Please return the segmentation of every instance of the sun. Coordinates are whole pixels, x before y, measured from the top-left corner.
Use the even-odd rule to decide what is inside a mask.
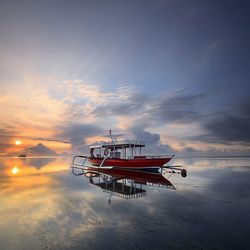
[[[19,140],[15,140],[15,144],[18,145],[22,144],[23,143]]]
[[[17,174],[19,172],[19,168],[15,166],[15,167],[11,169],[13,170],[11,170],[13,174]]]

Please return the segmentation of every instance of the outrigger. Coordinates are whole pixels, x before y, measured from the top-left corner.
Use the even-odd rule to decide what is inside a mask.
[[[142,149],[146,145],[142,142],[137,140],[133,140],[115,141],[112,136],[111,129],[109,131],[111,142],[100,145],[90,147],[90,156],[78,155],[74,156],[72,164],[74,168],[109,169],[119,169],[139,171],[145,171],[155,173],[162,173],[163,169],[167,169],[173,171],[179,171],[184,178],[186,175],[186,170],[179,167],[181,166],[172,166],[166,165],[175,155],[142,155]],[[82,160],[82,162],[78,161]]]

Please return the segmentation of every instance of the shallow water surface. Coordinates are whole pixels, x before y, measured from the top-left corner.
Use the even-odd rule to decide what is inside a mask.
[[[0,158],[0,249],[126,249],[165,249],[169,248],[190,249],[250,249],[250,241],[249,237],[250,227],[250,158],[197,158],[175,159],[174,164],[182,165],[188,170],[188,176],[184,179],[178,174],[165,174],[165,178],[169,180],[174,187],[159,185],[149,185],[138,184],[137,187],[143,191],[141,195],[122,195],[93,184],[90,179],[83,175],[75,176],[70,172],[70,158]]]

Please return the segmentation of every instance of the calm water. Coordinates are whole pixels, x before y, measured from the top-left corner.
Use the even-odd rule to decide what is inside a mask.
[[[138,185],[143,191],[143,195],[130,197],[118,195],[114,192],[104,192],[100,186],[93,185],[90,180],[84,176],[74,176],[69,169],[70,159],[64,158],[27,158],[23,159],[11,158],[0,158],[0,249],[126,249],[171,249],[175,248],[184,249],[250,249],[250,158],[192,159],[176,159],[174,163],[184,165],[188,172],[188,177],[184,178],[177,174],[171,176],[165,175],[175,188]]]

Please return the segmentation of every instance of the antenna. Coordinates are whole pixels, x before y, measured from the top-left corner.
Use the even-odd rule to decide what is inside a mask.
[[[114,141],[112,135],[112,131],[110,127],[109,132],[109,134],[112,142],[114,145]]]

